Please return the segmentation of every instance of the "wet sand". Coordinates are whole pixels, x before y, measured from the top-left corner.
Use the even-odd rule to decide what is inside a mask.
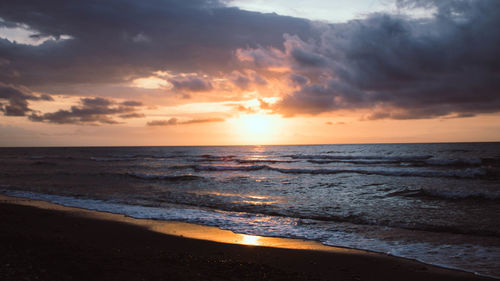
[[[355,250],[327,247],[317,243],[299,240],[257,237],[238,234],[214,228],[181,223],[131,219],[124,216],[65,207],[39,201],[0,196],[0,280],[494,280],[459,271],[449,270],[391,256]],[[241,245],[241,243],[263,245],[265,246]]]

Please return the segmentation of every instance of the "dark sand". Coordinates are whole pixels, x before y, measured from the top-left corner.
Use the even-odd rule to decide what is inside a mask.
[[[55,210],[15,204],[11,201],[2,200],[0,204],[0,280],[184,280],[444,280],[491,280],[467,273],[439,268],[412,261],[380,254],[366,253],[359,251],[346,253],[333,251],[298,250],[239,245],[184,238],[151,231],[144,227],[123,222],[86,216],[78,212]]]

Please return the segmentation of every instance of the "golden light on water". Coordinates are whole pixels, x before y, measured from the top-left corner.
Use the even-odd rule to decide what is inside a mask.
[[[241,234],[241,241],[239,242],[240,244],[249,245],[260,245],[259,241],[261,237],[257,236]]]

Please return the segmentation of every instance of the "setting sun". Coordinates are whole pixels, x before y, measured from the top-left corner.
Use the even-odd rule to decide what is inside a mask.
[[[255,114],[243,115],[237,118],[228,120],[229,124],[231,124],[231,130],[237,134],[237,137],[242,142],[248,144],[255,144],[272,143],[276,141],[279,135],[278,132],[282,126],[281,118],[277,116],[258,113],[260,114]]]
[[[269,117],[265,115],[247,115],[240,118],[241,122],[244,126],[249,132],[249,133],[256,134],[264,135],[270,133],[271,123],[271,121]]]

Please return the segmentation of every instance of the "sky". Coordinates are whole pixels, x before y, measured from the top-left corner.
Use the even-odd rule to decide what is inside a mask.
[[[500,0],[360,0],[356,1],[284,0],[87,0],[18,0],[0,2],[0,146],[221,145],[374,143],[500,141]]]

